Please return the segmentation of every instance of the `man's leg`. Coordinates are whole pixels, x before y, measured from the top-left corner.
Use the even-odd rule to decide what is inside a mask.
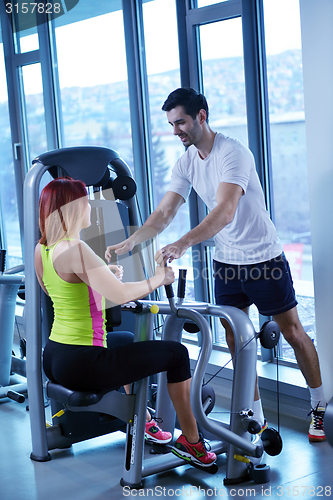
[[[316,388],[322,385],[318,356],[312,341],[303,329],[298,316],[297,309],[295,306],[294,308],[284,313],[272,316],[274,320],[278,323],[280,329],[286,340],[294,350],[296,359],[299,367],[307,383],[310,388]]]
[[[260,397],[258,383],[258,378],[256,375],[256,380],[254,398],[254,408],[255,416],[262,425],[266,424],[265,423]],[[235,342],[234,335],[232,329],[229,324],[224,318],[220,318],[221,324],[225,328],[226,334],[226,341],[230,352],[233,358],[235,354]],[[242,309],[242,311],[249,315],[249,307]]]
[[[293,347],[298,365],[308,385],[311,399],[311,414],[312,418],[309,430],[309,441],[316,442],[325,440],[325,435],[323,427],[323,421],[326,404],[322,384],[318,355],[312,341],[303,328],[298,317],[297,308],[295,307],[284,313],[273,316],[286,340]]]
[[[235,266],[214,261],[215,295],[215,300],[217,305],[228,305],[238,307],[249,316],[249,306],[244,305],[249,304],[252,302],[244,291],[244,283],[242,278],[247,279],[250,272],[246,266]],[[265,420],[262,409],[258,386],[258,380],[256,379],[253,409],[255,418],[264,428],[265,424]],[[233,358],[235,355],[235,341],[233,332],[228,322],[224,318],[219,318],[226,331],[226,341],[230,352]]]
[[[235,342],[234,335],[232,329],[229,324],[224,318],[220,318],[221,323],[224,328],[225,328],[226,332],[226,341],[230,352],[232,356],[233,357],[234,357],[235,351]],[[243,309],[240,309],[248,315],[249,315],[249,308],[247,307]]]

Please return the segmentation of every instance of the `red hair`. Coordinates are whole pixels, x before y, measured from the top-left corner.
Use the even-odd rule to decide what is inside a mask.
[[[41,193],[39,203],[39,225],[41,233],[40,244],[46,245],[55,243],[55,241],[48,241],[47,234],[48,233],[47,220],[51,214],[55,214],[62,226],[58,228],[63,235],[65,235],[69,229],[67,222],[64,218],[63,206],[64,207],[74,201],[87,197],[86,185],[82,181],[73,179],[69,177],[60,177],[52,181],[45,186]],[[75,210],[77,220],[83,215],[76,210]]]

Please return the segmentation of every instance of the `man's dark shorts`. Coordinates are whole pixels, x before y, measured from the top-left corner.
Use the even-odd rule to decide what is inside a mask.
[[[271,260],[256,264],[246,265],[236,265],[224,264],[214,260],[215,296],[216,304],[221,305],[228,305],[243,309],[255,304],[262,315],[268,316],[275,315],[288,311],[297,305],[290,269],[288,262],[283,253],[281,255]]]

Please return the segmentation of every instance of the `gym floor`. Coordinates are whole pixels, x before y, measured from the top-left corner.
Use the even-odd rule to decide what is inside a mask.
[[[225,476],[226,456],[221,454],[218,458],[219,471],[214,476],[186,465],[173,470],[145,478],[144,490],[131,490],[123,489],[119,482],[123,467],[125,434],[118,432],[73,445],[70,450],[51,450],[52,460],[44,463],[37,463],[30,460],[31,445],[29,415],[26,409],[26,403],[21,405],[3,398],[0,402],[0,443],[1,447],[0,462],[1,485],[0,490],[1,500],[65,500],[69,499],[92,500],[116,500],[134,496],[148,498],[174,497],[187,498],[229,497],[242,499],[250,497],[295,498],[333,497],[333,450],[327,442],[310,444],[307,437],[308,423],[301,419],[280,415],[280,433],[283,440],[283,448],[281,454],[275,457],[264,455],[264,461],[271,467],[271,481],[262,485],[249,482],[236,486],[225,487],[222,482]],[[265,412],[270,426],[277,428],[276,414]],[[229,406],[219,400],[213,411],[222,411]],[[225,418],[224,413],[215,413],[214,418]],[[145,444],[145,454],[149,454],[150,446]]]

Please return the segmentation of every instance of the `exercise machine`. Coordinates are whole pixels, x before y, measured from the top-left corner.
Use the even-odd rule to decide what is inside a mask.
[[[186,270],[180,270],[178,285],[178,300],[175,302],[172,286],[166,287],[166,292],[172,313],[164,322],[162,340],[172,340],[180,342],[184,327],[188,321],[195,325],[201,334],[201,348],[192,379],[191,392],[191,402],[194,414],[199,425],[208,439],[220,440],[220,452],[227,452],[227,467],[225,485],[243,482],[253,477],[260,482],[267,482],[269,475],[269,466],[258,465],[256,458],[260,458],[262,453],[259,448],[254,447],[250,438],[261,430],[260,424],[254,420],[252,411],[256,372],[257,352],[257,338],[261,341],[263,347],[272,348],[278,343],[280,333],[278,325],[273,321],[265,323],[259,333],[255,333],[253,325],[245,313],[233,307],[225,306],[220,306],[204,303],[184,303],[185,292]],[[202,389],[204,385],[204,378],[212,350],[212,334],[208,323],[204,317],[215,316],[225,319],[231,325],[235,338],[235,351],[234,370],[231,403],[230,425],[223,424],[219,421],[213,419],[205,410]],[[172,431],[175,421],[175,413],[167,394],[165,373],[159,373],[158,378],[158,387],[156,411],[159,417],[163,418],[163,426],[165,430]],[[269,455],[278,455],[282,449],[282,440],[275,429],[267,429],[263,433],[260,445]],[[253,462],[244,455],[248,455],[254,457]],[[208,390],[208,400],[213,397]]]
[[[178,282],[178,301],[175,302],[171,285],[165,288],[169,302],[137,301],[133,311],[140,315],[146,309],[158,308],[159,313],[167,315],[164,324],[162,339],[180,341],[185,322],[193,323],[201,333],[202,343],[199,356],[194,370],[191,387],[191,403],[197,422],[210,442],[211,448],[216,454],[227,453],[227,466],[224,484],[231,485],[253,480],[258,483],[264,483],[270,481],[270,466],[260,463],[264,451],[270,455],[278,455],[282,449],[282,441],[278,432],[271,428],[264,431],[260,439],[252,442],[252,438],[262,427],[252,417],[252,410],[256,371],[257,347],[256,342],[259,337],[267,348],[277,344],[280,332],[276,323],[270,322],[263,326],[260,332],[256,333],[251,322],[245,313],[232,307],[219,306],[203,303],[184,303],[185,277],[185,270],[181,270]],[[237,356],[235,359],[230,426],[212,418],[206,410],[202,390],[204,378],[212,349],[212,335],[210,327],[205,317],[211,315],[225,318],[230,324],[235,335]],[[132,439],[128,439],[126,448],[127,466],[120,484],[134,487],[138,487],[140,475],[146,475],[163,471],[173,466],[174,460],[167,454],[146,461],[141,472],[136,461],[130,462],[129,457],[132,456],[133,446]],[[163,419],[163,428],[173,433],[175,424],[175,412],[167,393],[165,372],[158,375],[157,405],[156,414]],[[215,473],[218,467],[214,464],[209,468],[204,468],[206,472]],[[133,434],[130,423],[128,434]],[[212,396],[208,394],[208,400]]]
[[[235,308],[215,306],[208,304],[176,304],[168,291],[169,298],[167,302],[138,301],[135,312],[135,341],[152,339],[154,312],[158,311],[181,323],[183,320],[193,322],[201,332],[202,344],[194,372],[191,394],[192,406],[199,425],[206,431],[217,438],[212,442],[212,449],[218,454],[228,451],[228,464],[225,484],[235,484],[249,479],[249,462],[255,470],[257,466],[249,459],[260,460],[265,450],[272,446],[273,438],[263,439],[259,442],[252,442],[250,434],[259,429],[251,417],[256,371],[256,335],[252,324],[244,313]],[[26,177],[24,188],[26,304],[27,370],[32,444],[31,459],[43,462],[51,459],[50,450],[67,447],[76,442],[94,436],[80,429],[77,435],[70,431],[63,435],[63,426],[55,424],[46,428],[44,404],[44,389],[42,369],[42,337],[41,292],[34,273],[34,250],[38,237],[38,202],[40,185],[43,176],[47,171],[54,177],[65,174],[77,179],[81,179],[97,193],[111,185],[113,195],[112,204],[121,198],[123,192],[127,194],[133,183],[128,181],[131,176],[129,169],[116,152],[107,148],[83,147],[52,151],[36,158]],[[134,488],[142,487],[144,477],[185,464],[183,460],[169,453],[143,461],[144,435],[148,380],[142,380],[133,384],[132,395],[125,395],[116,390],[100,393],[71,391],[57,384],[46,382],[47,396],[67,410],[63,416],[86,414],[98,416],[100,426],[115,418],[120,422],[111,422],[117,426],[121,422],[127,424],[125,459],[121,484]],[[208,417],[203,408],[201,394],[202,383],[212,347],[212,333],[204,315],[214,315],[226,318],[234,331],[238,355],[235,361],[235,370],[231,422],[230,428]],[[120,203],[128,207],[129,226],[138,226],[133,207],[134,201],[133,196]],[[141,256],[131,257],[133,273],[138,272],[142,275],[137,278],[142,280],[144,273]],[[96,209],[97,231],[100,235],[102,216],[99,203],[106,201],[101,198]],[[117,210],[112,218],[113,225],[119,221],[119,228],[123,223]],[[50,324],[50,317],[44,304],[42,319]],[[93,435],[111,432],[106,424],[104,428]],[[115,195],[119,176],[120,194]],[[163,391],[162,383],[158,390]],[[111,177],[111,172],[115,173],[115,177]],[[262,482],[268,481],[266,476]]]
[[[85,231],[86,242],[102,257],[107,244],[115,243],[126,236],[125,229],[138,226],[134,196],[136,187],[129,168],[116,152],[107,148],[91,147],[59,149],[42,154],[36,158],[26,177],[24,187],[24,203],[26,299],[25,329],[27,340],[27,358],[26,367],[29,395],[29,406],[33,449],[31,455],[32,460],[42,461],[51,459],[48,450],[67,447],[76,442],[98,436],[124,428],[131,412],[131,398],[115,390],[109,395],[87,398],[84,394],[82,403],[78,394],[74,396],[67,394],[66,404],[90,406],[93,401],[98,407],[73,415],[74,411],[62,412],[63,405],[54,389],[44,390],[46,386],[42,368],[42,350],[51,328],[53,317],[53,310],[51,302],[47,295],[42,292],[36,279],[34,268],[34,247],[39,239],[38,216],[38,205],[39,195],[42,184],[54,178],[65,175],[82,180],[93,193],[94,198],[90,200],[92,207],[92,220],[96,223]],[[126,264],[127,271],[133,280],[144,278],[142,266],[136,265],[139,258],[136,256]],[[46,425],[44,402],[47,397],[51,399],[51,408],[55,425]],[[112,223],[109,231],[109,220],[103,218],[101,203],[107,206],[108,216]],[[117,408],[116,412],[109,413],[104,406],[105,400],[107,407]],[[118,322],[111,318],[111,324]],[[117,311],[115,306],[112,311]]]
[[[18,266],[5,270],[5,260],[6,254],[5,250],[0,250],[0,398],[8,398],[22,404],[25,400],[25,395],[27,391],[27,383],[25,379],[26,374],[25,359],[25,344],[23,339],[21,339],[21,357],[17,356],[13,353],[13,343],[15,320],[15,313],[18,291],[24,284],[23,265]]]

